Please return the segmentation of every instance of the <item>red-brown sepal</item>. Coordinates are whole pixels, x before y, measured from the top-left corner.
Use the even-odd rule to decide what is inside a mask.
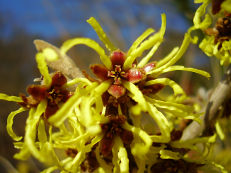
[[[98,64],[94,64],[96,65],[91,65],[90,68],[95,75],[100,79],[103,80],[103,81],[108,79],[108,70],[104,65]]]
[[[122,66],[123,65],[126,58],[126,57],[125,53],[119,50],[117,50],[113,52],[112,53],[110,57],[111,61],[113,66],[117,65],[121,65]]]
[[[108,93],[116,98],[118,98],[124,95],[126,91],[126,90],[122,85],[118,85],[114,84],[110,86],[108,90]]]
[[[57,72],[53,75],[52,80],[51,86],[56,87],[63,87],[61,86],[67,83],[67,80],[65,76],[60,72]]]
[[[27,89],[27,91],[32,97],[38,101],[40,101],[46,98],[47,96],[47,88],[46,86],[34,85],[30,85]]]
[[[143,69],[145,72],[146,73],[147,73],[153,70],[156,65],[156,62],[151,62],[147,64],[143,67]]]
[[[145,79],[146,75],[145,71],[143,69],[137,68],[132,68],[130,69],[129,69],[127,73],[128,74],[127,78],[128,76],[128,81],[132,83],[137,83],[144,79]]]

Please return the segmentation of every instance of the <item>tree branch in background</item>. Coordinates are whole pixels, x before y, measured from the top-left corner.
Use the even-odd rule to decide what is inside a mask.
[[[184,140],[191,139],[202,134],[204,136],[211,135],[214,131],[214,129],[215,123],[220,114],[220,111],[225,111],[224,109],[227,102],[229,102],[231,98],[231,66],[229,66],[226,72],[224,80],[221,81],[217,86],[212,93],[207,105],[205,112],[205,114],[201,117],[203,121],[201,125],[196,122],[192,122],[184,131],[181,140]]]

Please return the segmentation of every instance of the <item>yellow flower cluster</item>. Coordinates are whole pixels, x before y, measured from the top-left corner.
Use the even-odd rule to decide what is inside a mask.
[[[133,169],[139,172],[151,171],[159,159],[183,160],[203,164],[210,163],[204,159],[191,160],[187,153],[182,153],[177,150],[183,148],[201,152],[195,143],[211,143],[215,141],[216,136],[192,139],[187,141],[179,141],[180,137],[174,137],[175,122],[168,121],[170,116],[178,120],[187,119],[199,121],[200,114],[196,112],[196,108],[182,103],[187,97],[182,88],[175,82],[168,78],[160,77],[161,74],[177,70],[191,71],[209,78],[210,76],[207,72],[174,64],[181,58],[191,41],[190,33],[186,33],[181,47],[176,47],[164,58],[157,62],[149,62],[163,40],[166,26],[166,17],[162,13],[162,25],[159,31],[154,34],[154,30],[150,28],[137,38],[126,54],[118,50],[110,41],[99,24],[93,17],[87,21],[94,29],[110,53],[106,54],[104,49],[95,41],[88,38],[76,38],[65,41],[60,49],[62,55],[66,55],[67,51],[76,45],[83,44],[93,49],[98,53],[103,64],[93,66],[93,72],[101,79],[93,80],[86,78],[77,78],[67,81],[63,75],[49,74],[46,61],[54,61],[59,58],[53,49],[47,48],[37,54],[36,59],[39,70],[43,78],[42,85],[29,87],[28,92],[30,96],[23,96],[19,97],[0,94],[0,99],[19,103],[21,107],[8,115],[7,126],[8,132],[15,142],[14,147],[20,150],[14,157],[18,159],[25,160],[32,156],[48,166],[42,173],[48,173],[58,169],[62,172],[79,172],[84,171],[95,172],[116,172],[127,173]],[[18,136],[12,129],[15,115],[28,110],[29,115],[26,121],[25,136]],[[173,93],[171,99],[162,97],[157,93],[165,86],[172,87]],[[140,62],[135,61],[147,50],[149,51]],[[149,119],[148,127],[145,127],[143,119]],[[174,152],[170,148],[175,148]]]
[[[222,0],[212,1],[212,6],[210,6],[211,2],[211,0],[196,0],[193,2],[198,3],[202,3],[202,4],[197,10],[193,19],[194,25],[191,29],[198,29],[202,30],[205,34],[205,36],[201,42],[200,42],[199,46],[206,55],[210,57],[214,56],[220,60],[220,64],[223,65],[229,65],[231,62],[231,34],[230,36],[231,28],[231,1],[229,0]],[[216,23],[214,26],[211,24]],[[212,11],[212,15],[210,11],[210,9]],[[218,20],[214,22],[213,20]]]

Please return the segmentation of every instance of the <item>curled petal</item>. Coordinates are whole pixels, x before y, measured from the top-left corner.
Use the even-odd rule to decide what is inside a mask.
[[[129,172],[129,161],[126,149],[124,147],[121,142],[120,147],[118,153],[118,157],[120,161],[120,171],[121,173],[125,173]]]
[[[5,94],[1,93],[0,94],[0,100],[4,100],[9,101],[18,102],[18,103],[23,101],[21,97],[13,96],[9,96]]]
[[[155,68],[152,72],[151,70],[152,75],[153,73],[157,73],[161,72],[168,67],[172,66],[173,65],[180,59],[187,49],[190,43],[190,39],[191,39],[189,34],[187,33],[186,33],[182,44],[179,50],[177,48],[172,51],[167,57],[160,61],[161,64],[164,64],[160,66],[159,62],[158,64],[157,62],[157,68]],[[173,57],[171,56],[174,55]],[[162,63],[164,62],[165,64]]]
[[[152,85],[146,86],[142,89],[142,93],[146,95],[151,94],[155,94],[159,92],[159,91],[165,87],[165,85],[161,84],[154,84]]]
[[[185,119],[190,119],[194,120],[199,121],[199,118],[201,114],[197,113],[195,113],[195,110],[193,106],[190,106],[177,103],[164,101],[154,99],[147,97],[144,98],[146,99],[156,107],[161,109],[162,110],[166,111],[164,112],[169,112],[173,114],[174,116],[179,117],[183,117]]]
[[[173,141],[171,144],[172,147],[179,148],[186,148],[199,151],[199,147],[196,145],[194,144],[204,143],[208,144],[210,143],[214,143],[216,139],[217,135],[215,133],[213,136],[205,137],[199,137],[187,140],[185,140]]]
[[[148,36],[154,32],[154,29],[150,28],[149,28],[139,36],[134,42],[130,48],[128,52],[128,55],[130,55],[130,53],[140,45]]]
[[[129,54],[124,63],[123,69],[127,70],[132,67],[132,65],[137,57],[141,56],[145,50],[149,49],[163,40],[163,36],[165,32],[166,26],[166,18],[165,14],[163,14],[161,15],[162,19],[162,23],[161,28],[159,32],[150,37],[142,43],[141,44],[140,46]]]
[[[13,140],[18,141],[22,139],[21,135],[20,137],[15,134],[12,128],[13,122],[13,118],[18,114],[26,110],[25,108],[19,108],[19,109],[15,111],[10,113],[7,119],[7,128],[6,126],[8,134],[12,137]]]
[[[162,66],[168,62],[175,56],[179,49],[179,47],[175,47],[165,58],[157,62],[156,66],[157,68]]]
[[[108,80],[103,82],[94,89],[95,93],[97,96],[101,96],[104,92],[108,90],[108,89],[111,85],[111,80]]]
[[[126,149],[125,149],[121,140],[119,137],[116,137],[115,139],[115,143],[112,150],[113,154],[113,160],[114,168],[113,172],[115,172],[128,173],[129,171],[129,160],[128,158]]]
[[[32,154],[35,157],[42,162],[44,162],[44,163],[49,160],[48,158],[44,157],[40,151],[38,149],[35,143],[36,138],[36,134],[37,130],[36,129],[40,119],[41,115],[44,113],[46,105],[46,102],[41,102],[36,109],[36,111],[33,111],[31,110],[28,118],[26,122],[25,133],[25,143],[29,150]]]
[[[146,56],[143,58],[142,59],[137,66],[137,67],[141,68],[142,67],[146,64],[148,63],[148,62],[152,57],[159,47],[161,43],[161,41],[157,42],[159,43],[156,43]]]
[[[90,81],[86,78],[76,78],[74,79],[69,81],[63,86],[64,88],[72,86],[76,84],[81,83],[84,85],[91,85],[91,81]]]
[[[123,82],[123,86],[131,93],[127,94],[141,106],[143,111],[146,111],[146,100],[145,100],[143,95],[139,88],[137,86],[130,82],[124,81]]]
[[[87,20],[87,21],[93,28],[97,34],[100,39],[104,44],[109,51],[112,51],[116,49],[115,47],[110,41],[106,34],[103,30],[99,23],[98,23],[94,17],[92,17]]]
[[[161,136],[152,135],[154,136],[152,136],[153,142],[169,142],[170,138],[170,132],[171,128],[169,123],[165,116],[159,111],[157,110],[155,106],[154,106],[150,103],[149,102],[147,103],[148,107],[148,111],[151,116],[155,121],[158,125],[160,129],[161,133]]]
[[[134,146],[132,146],[132,154],[138,157],[143,159],[144,155],[148,152],[152,144],[152,142],[151,138],[146,132],[141,129],[134,126],[129,125],[127,122],[123,124],[123,128],[127,130],[132,132],[132,133],[138,137],[140,137],[143,141],[143,143],[140,143],[140,139],[136,138],[134,138]]]
[[[204,0],[202,5],[198,8],[194,16],[194,19],[193,20],[195,28],[200,29],[198,28],[203,29],[205,29],[209,27],[209,26],[212,22],[211,17],[210,18],[209,14],[206,14],[204,18],[204,19],[201,20],[202,16],[204,16],[207,7],[210,2],[209,0]],[[197,3],[201,3],[203,2],[199,2]]]
[[[222,9],[223,9],[228,12],[231,13],[231,1],[226,1],[221,4]]]
[[[45,48],[44,48],[42,52],[43,52],[43,53],[46,58],[46,60],[51,61],[57,61],[59,58],[57,53],[56,52],[56,51],[49,47]]]
[[[17,146],[18,143],[14,143],[15,148],[20,149],[20,152],[15,154],[14,157],[15,159],[22,160],[28,160],[30,158],[31,154],[27,146],[21,142],[22,145],[21,146]]]
[[[104,49],[101,47],[100,46],[98,43],[93,40],[86,38],[73,38],[75,39],[66,40],[68,41],[64,42],[61,48],[61,52],[64,54],[71,48],[76,45],[83,44],[93,49],[98,53],[103,64],[109,69],[113,68],[112,67],[112,64],[109,58],[105,53]]]
[[[175,66],[171,66],[167,68],[162,71],[163,73],[173,71],[179,70],[188,71],[200,74],[201,75],[208,78],[210,77],[210,74],[208,72],[201,70],[193,68],[189,68],[182,66],[178,65],[180,66],[177,65]]]
[[[176,96],[185,96],[185,93],[181,87],[175,82],[167,78],[160,78],[152,80],[151,80],[145,83],[146,87],[147,86],[155,84],[159,84],[168,85],[173,89],[175,97]]]
[[[47,65],[45,59],[45,55],[44,57],[43,53],[37,53],[36,57],[37,65],[38,63],[38,68],[42,76],[43,76],[45,85],[49,86],[51,83],[51,77],[49,73]]]
[[[163,159],[167,159],[178,160],[182,157],[180,157],[180,153],[171,151],[170,150],[166,150],[162,149],[161,151],[160,149],[160,158]]]
[[[220,122],[216,122],[215,126],[216,130],[217,133],[221,140],[224,140],[225,139],[225,135],[219,123]]]

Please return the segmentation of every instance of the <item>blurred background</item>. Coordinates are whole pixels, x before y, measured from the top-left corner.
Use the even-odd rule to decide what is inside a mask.
[[[17,95],[20,93],[25,93],[27,85],[32,84],[35,77],[40,77],[36,65],[35,58],[36,50],[32,40],[37,39],[42,39],[60,48],[63,41],[75,37],[88,37],[99,42],[97,35],[91,27],[86,21],[91,16],[95,17],[103,27],[113,43],[122,50],[126,52],[136,38],[149,27],[151,27],[158,31],[161,25],[161,13],[165,13],[167,17],[167,28],[164,42],[154,56],[153,60],[162,58],[170,52],[172,48],[181,44],[184,34],[192,24],[192,20],[194,13],[198,6],[194,5],[192,0],[99,0],[23,0],[0,0],[0,93],[5,93],[9,95]],[[218,66],[216,60],[209,61],[210,59],[203,54],[196,45],[191,45],[184,57],[180,62],[186,66],[195,67],[212,72],[213,77],[209,81],[198,75],[193,75],[187,72],[183,74],[177,72],[171,78],[181,83],[183,87],[189,95],[195,94],[199,86],[209,88],[220,79],[221,70]],[[6,131],[6,118],[10,112],[17,109],[18,105],[0,100],[0,162],[7,166],[7,161],[20,171],[29,170],[26,172],[37,172],[43,167],[34,160],[30,160],[30,168],[26,163],[13,160],[13,154],[17,151],[13,148],[12,141]],[[92,50],[84,46],[77,46],[70,52],[70,56],[81,70],[87,70],[90,64],[100,62],[97,54]],[[25,122],[26,114],[19,114],[15,119],[14,129],[19,134],[23,134]],[[0,172],[4,172],[3,167],[1,163]]]

